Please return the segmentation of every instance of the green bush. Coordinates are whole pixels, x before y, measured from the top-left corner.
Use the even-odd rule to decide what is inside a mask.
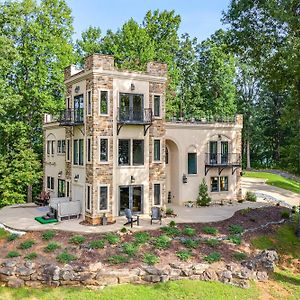
[[[110,244],[117,244],[120,240],[119,236],[113,233],[107,233],[105,237],[106,239],[109,243]]]
[[[159,228],[163,231],[164,231],[164,233],[170,236],[176,236],[180,234],[180,230],[179,229],[175,227],[170,227],[167,226]]]
[[[173,219],[171,222],[170,220],[169,227],[175,227],[176,225],[176,223]]]
[[[171,208],[166,208],[166,215],[173,215],[174,214],[174,210]]]
[[[109,257],[108,260],[111,264],[120,264],[128,262],[128,260],[129,260],[127,256],[121,255],[113,255]]]
[[[256,194],[250,191],[247,191],[245,197],[245,199],[246,201],[255,202],[257,201],[257,197]]]
[[[12,258],[20,256],[20,253],[16,251],[12,251],[8,252],[8,253],[6,257],[8,258]]]
[[[245,253],[241,252],[235,252],[233,255],[234,258],[239,261],[245,260],[247,257],[247,255]]]
[[[47,230],[49,231],[45,231],[42,235],[42,239],[45,240],[49,240],[54,238],[56,234],[57,233],[53,230]]]
[[[230,235],[228,238],[229,241],[234,244],[239,245],[241,244],[242,240],[241,236],[239,235]]]
[[[149,265],[153,265],[157,263],[159,263],[160,260],[159,257],[151,253],[145,253],[143,258],[143,262]]]
[[[19,236],[18,234],[12,233],[8,235],[7,240],[7,241],[11,242],[9,241],[12,241],[16,240]]]
[[[60,249],[60,245],[59,244],[55,242],[52,242],[48,244],[44,249],[44,251],[48,253],[51,252],[52,252],[58,249],[59,247]]]
[[[189,236],[194,236],[196,233],[196,229],[189,227],[185,227],[183,231],[183,234]]]
[[[180,260],[185,261],[186,261],[191,258],[192,255],[190,251],[182,250],[181,251],[177,251],[176,254],[176,255]]]
[[[103,249],[105,245],[105,241],[103,240],[94,240],[90,242],[89,247],[93,249]]]
[[[61,263],[70,263],[72,261],[76,260],[77,258],[76,256],[69,253],[65,250],[55,258]]]
[[[169,238],[169,237],[165,235],[162,235],[154,239],[154,244],[156,248],[161,249],[168,249],[166,248],[170,247],[171,242],[171,238]]]
[[[233,224],[229,226],[229,232],[232,234],[240,234],[244,232],[244,230],[243,226],[242,226],[238,224]]]
[[[290,212],[287,210],[283,211],[282,210],[281,217],[284,219],[289,219],[290,215]]]
[[[247,215],[248,213],[252,211],[252,208],[248,207],[249,208],[244,208],[246,209],[241,210],[241,214],[243,215]]]
[[[136,244],[132,243],[124,243],[122,246],[123,252],[128,255],[131,256],[135,256],[137,253],[139,249],[139,248]]]
[[[122,227],[120,231],[122,233],[126,233],[127,232],[127,228],[123,227]]]
[[[216,235],[218,234],[218,229],[217,229],[213,227],[206,226],[202,228],[202,230],[205,234]]]
[[[69,240],[69,242],[75,244],[79,245],[85,242],[85,237],[81,235],[76,235],[72,236]]]
[[[208,194],[208,188],[205,180],[204,177],[200,185],[199,186],[199,191],[197,199],[197,205],[200,206],[208,206],[211,201],[211,199]]]
[[[27,240],[23,242],[19,245],[19,247],[20,249],[25,250],[31,248],[35,243],[35,241],[31,240]]]
[[[135,243],[140,244],[144,244],[148,241],[150,240],[150,234],[147,232],[138,232],[134,234],[134,239]]]
[[[181,242],[186,246],[184,247],[190,248],[194,248],[194,249],[198,247],[199,245],[199,241],[191,239],[186,239]]]
[[[221,258],[221,257],[220,253],[216,252],[213,252],[208,255],[204,257],[204,260],[208,262],[209,263],[211,263],[219,261]]]
[[[221,241],[217,239],[209,239],[205,241],[206,244],[211,247],[216,247],[221,244]]]
[[[7,238],[9,234],[5,229],[1,228],[0,229],[0,239],[2,239]]]
[[[25,256],[25,259],[29,260],[33,260],[37,258],[37,253],[33,252],[28,254]]]

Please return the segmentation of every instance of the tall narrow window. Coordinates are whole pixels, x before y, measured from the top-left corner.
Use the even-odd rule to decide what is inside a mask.
[[[161,157],[160,148],[160,141],[159,139],[155,139],[154,142],[154,158],[153,156],[154,161],[160,161]]]
[[[161,97],[158,95],[154,95],[154,117],[160,117],[161,113]]]
[[[168,164],[169,162],[169,151],[167,146],[165,149],[165,163]]]
[[[58,180],[58,195],[56,196],[61,197],[65,197],[65,180],[59,179]]]
[[[133,160],[133,165],[143,165],[144,163],[144,140],[133,140],[132,144]]]
[[[51,155],[54,155],[55,151],[55,141],[51,141]]]
[[[188,174],[197,174],[197,153],[188,153]]]
[[[47,180],[47,188],[51,190],[54,190],[54,178],[53,177],[49,177],[48,175]]]
[[[101,138],[100,141],[100,162],[107,162],[108,160],[108,139],[106,138]]]
[[[71,140],[67,139],[66,150],[66,160],[69,161],[70,161],[70,155],[71,157],[70,153],[71,153],[70,141]]]
[[[61,148],[61,140],[58,140],[57,143],[57,153],[62,153]]]
[[[92,93],[93,92],[89,91],[87,93],[87,115],[91,115],[92,113]]]
[[[70,109],[71,108],[70,101],[70,97],[67,97],[66,101],[67,109]]]
[[[92,188],[91,185],[86,185],[86,210],[89,211],[91,210],[92,190],[91,192]]]
[[[228,191],[228,177],[226,176],[221,176],[220,179],[220,191]]]
[[[159,184],[154,184],[154,205],[161,205],[161,185]]]
[[[74,165],[78,165],[78,161],[79,163],[78,158],[78,140],[74,140],[73,145],[73,163]]]
[[[209,155],[210,157],[210,164],[217,164],[217,141],[210,141],[209,145],[210,151]]]
[[[92,145],[91,140],[92,142],[91,138],[87,138],[87,153],[86,151],[87,155],[87,162],[90,163],[92,159]]]
[[[68,181],[66,181],[66,197],[70,197],[70,182]]]
[[[219,190],[219,178],[217,177],[211,177],[211,192],[218,192]]]
[[[119,140],[118,159],[119,165],[130,165],[130,140],[128,139],[121,139]]]
[[[100,186],[99,191],[99,210],[101,211],[105,210],[108,210],[108,186]]]
[[[51,141],[47,141],[47,150],[46,148],[47,152],[47,155],[50,155],[51,153]]]
[[[66,145],[66,141],[65,140],[61,140],[61,153],[65,154],[65,153],[66,149],[65,151]]]
[[[101,91],[100,94],[100,114],[107,115],[108,113],[108,91]]]
[[[83,139],[79,139],[79,165],[83,165],[83,158],[84,150]]]
[[[226,141],[222,141],[221,144],[221,163],[224,164],[228,164],[228,142]]]

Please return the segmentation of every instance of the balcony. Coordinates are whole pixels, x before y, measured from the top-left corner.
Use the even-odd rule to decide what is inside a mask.
[[[206,153],[205,156],[205,175],[207,175],[208,171],[213,168],[217,167],[220,175],[225,168],[230,167],[232,168],[232,175],[237,169],[237,168],[241,167],[241,154],[239,153],[225,153],[227,154],[221,153]]]
[[[65,126],[69,126],[82,125],[84,122],[84,112],[83,108],[79,108],[75,109],[66,109],[62,111],[61,110],[59,121],[60,125]]]
[[[125,125],[143,125],[144,127],[144,135],[146,135],[147,131],[150,127],[152,124],[152,110],[151,108],[139,109],[131,109],[126,107],[124,108],[118,108],[117,117],[118,128],[117,129],[117,134],[119,134],[121,128]]]

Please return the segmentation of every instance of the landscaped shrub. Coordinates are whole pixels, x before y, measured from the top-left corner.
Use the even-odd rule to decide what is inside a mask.
[[[130,243],[124,243],[122,246],[123,252],[128,255],[131,256],[132,256],[136,255],[139,249],[139,248],[136,244]]]
[[[122,227],[120,231],[122,233],[126,233],[127,232],[127,228],[123,227]]]
[[[196,229],[189,227],[185,227],[183,231],[183,234],[189,236],[194,236],[196,233]]]
[[[245,197],[245,199],[246,201],[255,202],[257,201],[257,197],[256,194],[250,191],[247,191]]]
[[[7,240],[8,241],[10,242],[15,240],[20,236],[18,234],[12,233],[8,235]]]
[[[175,227],[176,225],[176,223],[173,219],[171,222],[170,220],[169,226],[171,227]]]
[[[19,247],[20,249],[25,250],[31,248],[35,243],[35,241],[31,240],[27,240],[23,242],[19,245]]]
[[[100,249],[104,248],[105,245],[105,241],[103,240],[94,240],[90,242],[89,247],[93,249]]]
[[[175,227],[164,226],[166,227],[162,227],[160,228],[163,232],[164,230],[164,233],[170,236],[175,236],[180,234],[181,233],[179,229]]]
[[[217,239],[209,239],[204,242],[211,247],[217,247],[219,244],[220,246],[220,243],[222,242]]]
[[[241,210],[241,214],[243,215],[247,215],[248,213],[252,211],[252,208],[248,207],[249,208],[244,208],[246,209]]]
[[[205,180],[204,177],[200,185],[199,186],[199,191],[197,199],[197,205],[200,206],[208,206],[211,201],[211,199],[208,194],[208,188]]]
[[[49,230],[45,231],[42,235],[42,239],[45,240],[49,240],[54,238],[56,234],[57,233],[53,230]]]
[[[106,239],[109,243],[110,244],[117,244],[120,240],[119,236],[113,233],[107,233],[105,237]]]
[[[229,241],[234,244],[239,245],[241,244],[242,240],[241,236],[239,235],[230,235],[228,238]]]
[[[55,251],[56,249],[60,248],[60,245],[59,244],[55,242],[52,242],[48,244],[44,249],[44,251],[48,253],[51,252]]]
[[[138,244],[143,244],[147,242],[148,240],[149,242],[150,236],[148,232],[138,232],[134,234],[134,242]]]
[[[37,253],[33,252],[28,254],[25,256],[25,259],[29,260],[33,260],[37,258]]]
[[[243,226],[242,226],[238,224],[233,224],[229,226],[229,232],[232,234],[239,234],[243,233],[244,229]]]
[[[192,255],[193,254],[189,251],[183,250],[179,251],[178,252],[177,250],[176,255],[179,259],[183,261],[187,261]]]
[[[76,256],[71,254],[66,251],[68,250],[64,250],[63,252],[56,257],[59,262],[62,263],[68,263],[77,259],[77,257]]]
[[[282,210],[281,217],[284,219],[289,219],[290,215],[290,212],[287,210],[283,211]]]
[[[208,262],[209,263],[211,263],[219,261],[221,258],[221,257],[220,253],[216,252],[213,252],[208,255],[204,257],[204,260]]]
[[[190,239],[186,239],[181,242],[186,246],[184,247],[190,248],[194,248],[194,249],[198,247],[199,245],[199,241],[197,240]]]
[[[169,237],[165,235],[162,235],[154,239],[154,244],[156,248],[161,249],[165,249],[169,247],[170,247],[171,242],[171,238],[169,238]]]
[[[233,255],[234,258],[239,261],[245,260],[247,257],[247,255],[245,253],[241,252],[235,252]]]
[[[108,260],[111,264],[119,264],[128,262],[128,260],[129,260],[127,256],[121,255],[113,255],[109,257]]]
[[[8,258],[12,258],[20,256],[20,253],[16,251],[12,251],[8,252],[8,253],[6,257]]]
[[[160,260],[161,259],[157,256],[151,253],[145,253],[143,258],[143,262],[149,265],[153,265],[159,262]]]
[[[218,229],[217,229],[213,227],[206,226],[202,228],[202,231],[207,234],[213,235],[217,235],[218,233]]]
[[[0,239],[2,239],[7,238],[8,234],[8,232],[2,228],[0,228]]]
[[[166,208],[166,215],[173,215],[174,214],[174,210],[171,208]]]
[[[79,245],[85,242],[85,237],[81,235],[76,235],[72,236],[69,240],[69,242],[75,244]]]

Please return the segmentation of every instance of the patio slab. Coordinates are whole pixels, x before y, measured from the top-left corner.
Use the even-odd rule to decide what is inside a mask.
[[[38,231],[50,229],[82,233],[98,233],[121,230],[126,220],[125,217],[117,217],[115,224],[104,226],[91,226],[81,225],[80,223],[83,219],[66,220],[58,223],[50,224],[41,224],[34,220],[35,217],[44,215],[48,212],[48,207],[40,207],[33,204],[24,204],[4,207],[0,211],[0,223],[12,229],[23,231]],[[270,205],[265,202],[243,202],[245,203],[220,206],[214,206],[199,208],[169,205],[168,207],[172,207],[177,215],[175,218],[164,218],[162,224],[163,227],[173,220],[178,223],[214,222],[223,220],[229,218],[238,210],[249,207],[256,208]],[[149,216],[141,216],[140,222],[140,226],[134,225],[133,229],[134,231],[157,229],[161,226],[157,222],[151,226]]]

